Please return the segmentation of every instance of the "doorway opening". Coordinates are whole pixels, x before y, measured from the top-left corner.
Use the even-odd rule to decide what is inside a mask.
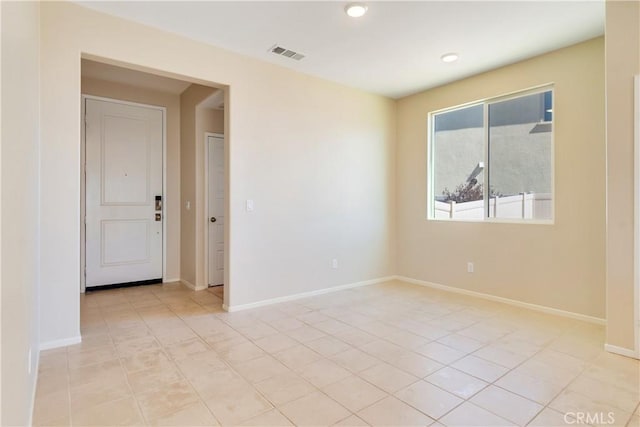
[[[228,120],[224,113],[229,89],[225,86],[106,59],[83,55],[81,62],[82,127],[81,162],[81,291],[113,286],[179,282],[197,292],[209,287],[208,232],[210,222],[207,189],[208,151],[202,141],[204,133],[217,135],[222,147],[221,169],[223,174],[218,229],[222,264],[218,266],[223,278],[215,280],[226,285],[212,292],[221,298],[221,304],[226,303],[229,284],[224,279],[228,270],[228,219],[224,213],[229,211],[226,195],[228,186],[228,154],[225,127]]]
[[[166,224],[163,219],[166,137],[166,108],[82,94],[84,125],[83,129],[84,153],[84,226],[85,258],[84,279],[86,289],[93,289],[128,285],[160,283],[165,275],[164,264]]]

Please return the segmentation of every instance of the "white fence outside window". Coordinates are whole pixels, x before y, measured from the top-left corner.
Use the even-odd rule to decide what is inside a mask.
[[[551,193],[523,193],[518,195],[499,197],[491,197],[489,200],[489,218],[547,220],[552,218],[552,197]],[[484,208],[484,200],[458,203],[452,201],[448,202],[435,201],[434,219],[484,219],[485,215]]]

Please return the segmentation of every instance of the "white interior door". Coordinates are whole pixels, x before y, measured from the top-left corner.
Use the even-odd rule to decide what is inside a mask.
[[[87,98],[85,107],[86,173],[86,287],[162,279],[162,244],[163,240],[162,213],[163,180],[162,176],[163,114],[160,109]]]
[[[225,184],[224,161],[224,138],[217,136],[209,136],[207,139],[208,151],[208,222],[208,245],[209,251],[208,274],[209,286],[221,285],[224,281],[224,192]]]

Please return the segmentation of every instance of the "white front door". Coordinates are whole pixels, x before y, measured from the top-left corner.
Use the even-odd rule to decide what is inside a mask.
[[[162,279],[163,269],[163,230],[162,223],[163,171],[163,113],[161,109],[86,98],[85,104],[86,178],[86,287]]]
[[[224,179],[225,175],[224,170],[224,139],[219,136],[209,136],[207,139],[208,151],[208,219],[209,223],[208,232],[208,251],[209,255],[208,266],[208,281],[210,286],[221,285],[224,281],[224,193],[225,183]]]

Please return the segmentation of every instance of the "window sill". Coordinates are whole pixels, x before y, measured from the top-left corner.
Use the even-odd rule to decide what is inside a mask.
[[[534,225],[555,225],[555,221],[553,219],[549,220],[532,220],[491,218],[479,219],[467,218],[469,219],[461,218],[426,218],[427,221],[432,222],[447,222],[454,223],[458,222],[463,223],[479,223],[502,224]]]

